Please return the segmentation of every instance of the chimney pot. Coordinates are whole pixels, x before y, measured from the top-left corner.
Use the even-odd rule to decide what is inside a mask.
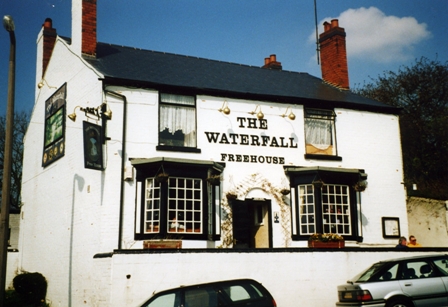
[[[43,25],[44,28],[52,28],[52,19],[50,18],[46,18]]]
[[[339,27],[338,19],[334,19],[332,20],[331,21],[331,28]]]
[[[282,67],[280,62],[277,62],[275,54],[271,54],[270,57],[265,58],[265,62],[264,66],[261,67],[263,68],[275,70],[282,70]]]
[[[327,22],[324,22],[323,26],[324,24],[324,32],[326,32],[330,30],[331,28],[331,24]]]

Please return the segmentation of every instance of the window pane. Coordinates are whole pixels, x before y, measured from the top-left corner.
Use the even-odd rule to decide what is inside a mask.
[[[146,180],[146,184],[145,203],[146,203],[144,215],[145,217],[144,223],[145,227],[144,232],[147,233],[158,233],[160,224],[160,201],[159,194],[160,186],[155,184],[154,178],[149,178]]]
[[[187,147],[196,147],[196,113],[194,97],[190,96],[185,96],[165,94],[161,94],[160,114],[159,123],[159,141],[160,145]]]
[[[165,103],[169,103],[182,105],[186,105],[195,106],[195,101],[193,96],[189,96],[177,95],[171,94],[161,93],[161,101]]]
[[[250,295],[246,289],[239,285],[231,285],[233,286],[225,287],[224,290],[225,292],[230,298],[233,302],[249,299],[251,298]]]
[[[168,212],[168,223],[169,227],[168,232],[171,233],[183,232],[202,233],[203,221],[202,222],[203,211],[202,188],[202,180],[174,177],[169,182],[168,191],[168,201],[169,205]]]
[[[217,294],[212,287],[206,287],[208,288],[193,289],[185,291],[185,306],[198,307],[218,307],[218,299]]]
[[[315,233],[315,212],[314,191],[312,185],[302,185],[298,187],[299,193],[299,218],[301,225],[301,235],[307,235]]]
[[[442,275],[447,276],[448,276],[448,259],[445,257],[442,258],[434,260],[434,263],[438,268],[442,274]]]
[[[349,192],[348,186],[342,185],[324,185],[322,188],[322,201],[323,223],[324,232],[337,233],[341,235],[351,235],[351,217],[349,197],[348,190]]]
[[[175,304],[175,293],[168,293],[170,294],[163,295],[159,297],[158,297],[150,303],[148,304],[144,304],[143,307],[176,307]]]
[[[305,131],[306,153],[310,154],[336,155],[335,138],[335,130],[334,126],[335,118],[333,111],[307,109],[305,112]]]

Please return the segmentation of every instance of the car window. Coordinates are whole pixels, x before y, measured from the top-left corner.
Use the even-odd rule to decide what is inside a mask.
[[[217,293],[210,287],[206,287],[202,288],[192,289],[185,290],[185,307],[218,307],[218,302]]]
[[[407,262],[405,268],[404,272],[403,277],[406,277],[406,272],[410,269],[415,272],[415,276],[417,276],[413,278],[424,278],[437,276],[429,262],[425,260],[422,260],[418,261],[413,261]]]
[[[262,292],[253,284],[250,284],[251,289],[255,291],[255,293],[254,293],[256,297],[262,297],[264,296]]]
[[[399,263],[395,264],[387,270],[379,275],[378,278],[378,280],[383,281],[396,280],[398,275],[398,271]]]
[[[175,304],[176,298],[176,293],[169,293],[157,297],[149,303],[144,304],[142,307],[177,307],[178,305],[179,304]]]
[[[448,276],[448,260],[445,258],[439,258],[441,259],[436,259],[435,258],[434,263],[442,274],[442,275],[447,276]]]
[[[250,296],[247,290],[240,285],[231,285],[229,286],[224,288],[225,293],[229,296],[232,301],[239,301],[243,300],[250,299]]]
[[[376,263],[369,268],[363,272],[354,277],[352,280],[358,282],[363,282],[367,281],[374,275],[383,268],[384,264],[382,263]]]

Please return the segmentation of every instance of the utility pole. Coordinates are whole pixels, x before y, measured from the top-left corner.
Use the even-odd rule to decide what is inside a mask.
[[[6,281],[7,261],[8,248],[9,226],[10,197],[11,181],[12,155],[13,126],[14,116],[15,75],[15,65],[16,41],[14,32],[15,28],[13,20],[11,16],[7,15],[3,19],[3,27],[9,32],[10,40],[10,54],[9,63],[8,86],[8,97],[6,119],[5,139],[4,158],[2,193],[0,220],[0,306],[4,307]]]

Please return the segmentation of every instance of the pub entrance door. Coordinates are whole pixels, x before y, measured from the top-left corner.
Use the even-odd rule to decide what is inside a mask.
[[[264,199],[245,199],[244,201],[238,200],[232,200],[233,222],[233,243],[234,248],[272,248],[272,222],[271,201]]]

